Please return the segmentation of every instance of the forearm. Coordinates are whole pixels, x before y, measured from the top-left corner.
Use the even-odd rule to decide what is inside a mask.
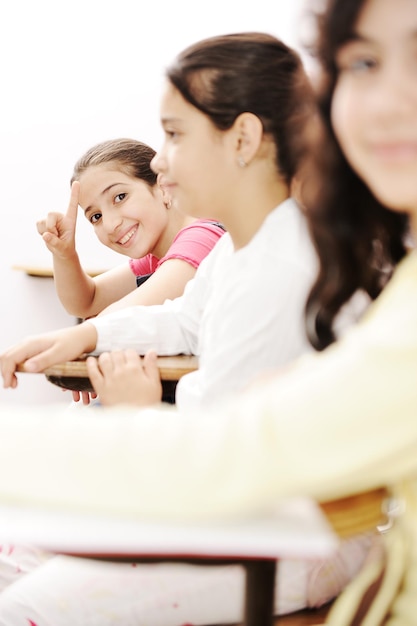
[[[173,299],[182,295],[187,284],[194,276],[196,271],[189,263],[177,259],[173,259],[165,262],[146,280],[138,287],[123,297],[101,310],[100,315],[103,315],[131,306],[163,304],[168,299]]]
[[[0,366],[5,388],[17,386],[16,370],[18,365],[24,364],[24,371],[31,372],[42,372],[48,367],[64,361],[76,359],[84,353],[94,350],[97,340],[96,328],[88,322],[41,335],[31,336],[10,348],[0,355]]]
[[[0,494],[2,498],[13,497],[15,502],[53,505],[57,507],[143,516],[147,515],[182,519],[216,517],[264,511],[282,497],[302,494],[320,498],[336,497],[395,481],[417,469],[415,450],[417,431],[414,408],[417,394],[407,403],[403,385],[377,399],[374,414],[365,414],[369,399],[375,401],[374,389],[361,388],[361,375],[357,378],[358,386],[344,385],[326,389],[326,379],[337,360],[322,368],[316,361],[301,375],[287,377],[260,391],[242,396],[232,404],[219,407],[211,413],[174,415],[169,411],[136,412],[118,407],[90,417],[59,414],[57,410],[27,411],[16,409],[1,413],[0,433],[5,451],[0,460]],[[390,390],[390,377],[383,379],[382,391]],[[346,374],[353,373],[354,365],[346,363]]]
[[[95,281],[86,273],[82,267],[77,252],[70,258],[62,258],[57,255],[53,255],[54,279],[56,292],[61,302],[69,314],[73,315],[80,318],[84,318],[90,316],[91,305],[94,299],[95,289]]]

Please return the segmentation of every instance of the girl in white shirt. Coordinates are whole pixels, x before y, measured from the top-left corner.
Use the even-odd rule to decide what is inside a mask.
[[[29,339],[2,355],[2,372],[6,386],[16,386],[15,365],[26,360],[26,367],[34,371],[92,350],[107,351],[90,364],[90,373],[102,403],[148,403],[158,398],[158,379],[148,395],[136,393],[136,385],[129,374],[131,360],[151,348],[160,354],[194,353],[200,356],[199,372],[183,378],[177,397],[179,413],[193,405],[213,403],[242,391],[259,372],[282,366],[310,348],[304,328],[304,306],[318,266],[302,211],[290,194],[302,162],[304,144],[302,130],[314,111],[311,89],[298,55],[274,37],[260,32],[214,37],[193,45],[180,54],[168,70],[166,86],[161,105],[161,119],[166,141],[152,165],[163,177],[168,192],[181,210],[193,216],[209,216],[223,223],[227,232],[201,265],[182,297],[153,307],[131,307],[64,330]],[[243,596],[243,579],[237,568],[198,570],[190,566],[153,568],[131,568],[121,565],[110,568],[75,561],[69,566],[60,556],[37,569],[7,590],[0,608],[15,617],[31,619],[39,626],[80,623],[110,624],[108,614],[117,615],[118,624],[143,623],[162,624],[232,622],[241,619]],[[294,611],[307,605],[320,605],[335,596],[359,568],[372,539],[368,536],[344,544],[336,557],[323,563],[288,562],[280,567],[276,612]],[[77,596],[77,602],[62,610],[62,600]]]

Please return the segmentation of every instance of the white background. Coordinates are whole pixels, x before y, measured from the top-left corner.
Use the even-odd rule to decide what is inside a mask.
[[[302,0],[258,0],[251,2],[232,0],[213,0],[204,3],[187,0],[70,0],[16,0],[2,3],[0,11],[0,204],[2,233],[0,247],[0,278],[2,286],[0,335],[0,353],[28,335],[72,324],[74,320],[64,311],[55,294],[52,279],[33,278],[11,267],[22,264],[50,266],[50,255],[36,231],[36,220],[52,210],[65,211],[68,198],[69,181],[74,163],[83,152],[96,142],[117,137],[135,137],[158,149],[162,138],[158,118],[159,97],[165,68],[177,53],[190,43],[211,35],[248,30],[268,31],[298,49]],[[18,390],[0,390],[0,405],[5,402],[27,404],[57,401],[69,402],[70,397],[46,381],[42,375],[20,374]],[[108,267],[127,261],[97,243],[88,222],[80,215],[77,231],[78,249],[84,265],[90,268]]]

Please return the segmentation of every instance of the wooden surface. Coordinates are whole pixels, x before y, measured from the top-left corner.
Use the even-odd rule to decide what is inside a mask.
[[[64,362],[48,368],[42,372],[50,382],[65,389],[77,391],[93,391],[88,375],[85,358],[77,360]],[[183,375],[191,372],[197,369],[198,365],[198,357],[190,355],[179,355],[175,356],[159,356],[157,362],[162,382],[174,382],[179,380]],[[25,372],[24,364],[17,365],[17,372]]]
[[[326,502],[321,502],[320,507],[330,523],[333,529],[339,537],[344,538],[368,531],[374,529],[378,526],[387,524],[388,520],[387,509],[387,502],[390,496],[389,491],[385,488],[380,488],[343,498]]]
[[[39,266],[33,265],[13,265],[12,269],[25,272],[29,276],[45,278],[54,278],[53,269],[50,267]],[[105,272],[107,270],[101,269],[93,269],[89,270],[87,269],[85,270],[92,278],[100,274]]]

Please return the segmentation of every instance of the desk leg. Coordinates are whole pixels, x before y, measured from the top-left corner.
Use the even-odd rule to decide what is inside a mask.
[[[275,574],[277,562],[273,560],[249,560],[244,562],[246,577],[245,610],[244,617],[244,626],[273,626],[274,600]]]

